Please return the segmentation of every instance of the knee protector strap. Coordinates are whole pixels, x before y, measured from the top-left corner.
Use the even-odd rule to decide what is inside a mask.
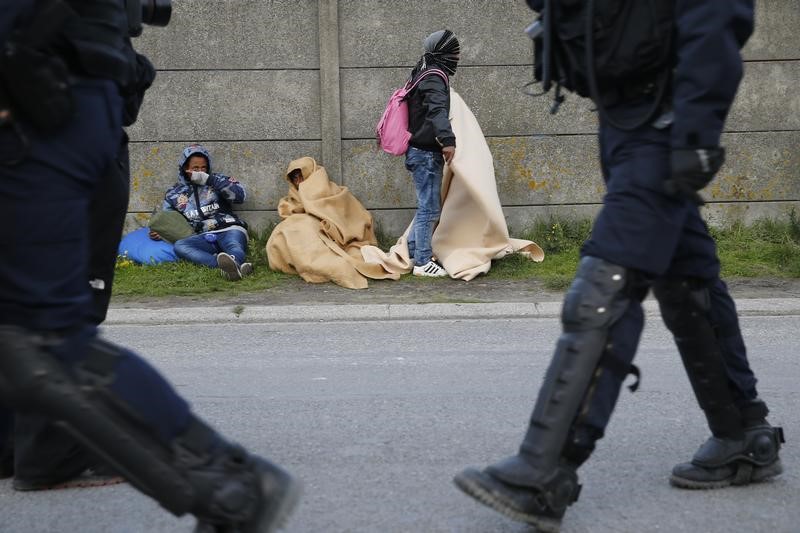
[[[551,480],[557,471],[566,439],[581,404],[586,396],[603,354],[610,326],[619,319],[628,305],[629,299],[624,290],[626,286],[626,269],[595,257],[583,257],[575,278],[566,296],[562,313],[563,332],[558,341],[555,352],[542,384],[527,432],[520,447],[519,453],[538,475],[526,475],[524,480],[516,479],[508,481],[541,488]]]
[[[713,325],[710,320],[710,297],[707,285],[687,279],[658,280],[653,286],[653,291],[659,303],[664,323],[672,333],[695,395],[706,416],[710,429],[715,436],[722,438],[740,439],[744,436],[740,410],[736,407],[733,395],[728,384],[728,375]]]

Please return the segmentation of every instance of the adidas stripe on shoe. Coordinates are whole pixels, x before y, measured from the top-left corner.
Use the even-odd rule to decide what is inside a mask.
[[[447,271],[443,267],[434,261],[432,260],[424,265],[420,266],[414,266],[412,273],[414,276],[433,277],[443,277],[447,275]]]

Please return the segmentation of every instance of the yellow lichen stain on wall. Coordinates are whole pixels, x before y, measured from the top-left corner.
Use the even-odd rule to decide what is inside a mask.
[[[150,178],[154,175],[153,171],[149,169],[142,169],[135,173],[131,177],[131,190],[134,192],[138,192],[140,188],[143,179]]]
[[[781,180],[778,178],[773,178],[766,180],[756,179],[752,176],[723,174],[717,176],[708,189],[708,193],[715,199],[745,200],[747,201],[762,200],[771,200],[782,197],[781,195],[786,193],[785,187],[781,186]]]
[[[356,144],[347,149],[353,155],[360,155],[367,154],[371,152],[378,152],[379,150],[376,143],[366,143],[362,144]],[[388,154],[386,154],[387,157],[392,157]]]
[[[150,213],[134,213],[134,219],[136,224],[140,227],[146,227],[149,223],[150,217]]]
[[[531,179],[528,183],[528,188],[534,191],[538,189],[543,189],[547,188],[548,184],[548,180],[543,178],[540,182],[535,179]]]

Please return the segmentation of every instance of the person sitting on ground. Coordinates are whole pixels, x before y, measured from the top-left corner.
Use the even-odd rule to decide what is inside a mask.
[[[302,157],[290,163],[284,176],[289,185],[289,193],[278,202],[278,214],[283,219],[272,232],[266,246],[267,258],[271,269],[298,275],[308,282],[317,283],[331,281],[347,288],[367,288],[369,279],[399,278],[399,274],[386,272],[380,265],[369,265],[364,262],[360,251],[365,245],[377,245],[372,216],[346,187],[338,185],[329,179],[326,170],[310,157]]]
[[[162,209],[179,211],[190,223],[196,234],[174,242],[175,254],[182,259],[212,268],[219,268],[225,280],[237,281],[252,273],[253,265],[245,261],[248,245],[247,224],[232,212],[232,204],[241,204],[247,198],[244,186],[234,178],[217,173],[211,173],[211,159],[209,151],[197,143],[184,148],[179,161],[179,181],[167,191]],[[151,232],[151,238],[161,238],[156,232]]]

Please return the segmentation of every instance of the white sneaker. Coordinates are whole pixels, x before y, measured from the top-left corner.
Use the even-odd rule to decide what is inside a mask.
[[[241,264],[240,269],[241,275],[244,277],[249,275],[253,273],[253,267],[251,263],[247,262]]]
[[[216,255],[217,263],[223,277],[230,281],[237,281],[242,279],[242,272],[234,257],[224,252]]]
[[[424,265],[420,266],[414,266],[412,273],[414,276],[431,277],[442,277],[447,276],[447,272],[442,266],[432,260]]]

